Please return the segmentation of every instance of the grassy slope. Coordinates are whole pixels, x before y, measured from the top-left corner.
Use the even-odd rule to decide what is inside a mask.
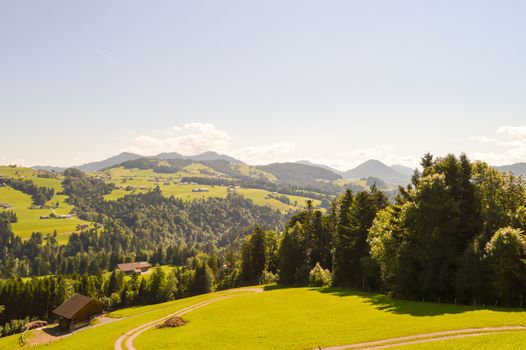
[[[24,239],[30,237],[32,232],[52,233],[56,230],[58,233],[58,239],[60,243],[65,243],[70,233],[75,231],[78,224],[86,222],[77,218],[65,219],[51,219],[41,220],[40,215],[48,215],[53,211],[50,209],[28,209],[32,204],[31,196],[8,187],[0,187],[0,202],[6,203],[10,204],[17,215],[18,219],[17,223],[12,224],[13,231]],[[63,179],[57,178],[38,178],[33,170],[25,168],[12,168],[0,166],[0,174],[32,180],[37,185],[55,189],[55,193],[62,191],[61,183]],[[67,214],[71,212],[73,207],[65,202],[67,196],[57,194],[47,203],[53,205],[58,201],[59,207],[52,210],[58,215]]]
[[[65,337],[61,340],[49,345],[42,346],[36,348],[41,348],[53,350],[68,350],[72,349],[87,350],[112,350],[114,342],[120,335],[126,331],[148,322],[161,318],[176,311],[204,300],[227,294],[230,292],[226,291],[203,295],[160,304],[129,308],[117,311],[115,314],[124,317],[117,321],[96,327],[83,330],[70,336]],[[0,338],[0,350],[22,349],[18,346],[18,335]],[[242,295],[241,291],[236,293]]]
[[[6,337],[4,337],[0,338],[0,349],[4,350],[17,349],[21,349],[23,348],[19,346],[19,340],[20,334],[17,334]]]
[[[190,323],[183,328],[158,330],[152,329],[139,336],[135,343],[138,349],[200,349],[209,348],[212,343],[214,349],[248,348],[257,349],[305,349],[323,346],[354,343],[364,341],[443,330],[487,326],[512,325],[526,323],[526,312],[517,310],[486,310],[463,306],[402,301],[392,301],[388,298],[365,294],[353,293],[343,290],[334,290],[328,293],[303,288],[276,290],[223,301],[192,312],[186,318]],[[505,342],[507,337],[503,336],[497,342]]]
[[[174,329],[151,329],[139,336],[134,343],[139,350],[154,349],[307,349],[322,346],[352,343],[442,330],[489,326],[513,325],[526,323],[526,311],[513,309],[483,309],[473,307],[403,301],[393,301],[388,298],[372,294],[358,293],[343,289],[332,289],[321,292],[316,289],[299,288],[295,289],[279,289],[256,294],[248,293],[235,298],[220,301],[188,314],[184,318],[189,322],[185,327]],[[229,291],[199,296],[161,304],[117,310],[116,315],[127,317],[115,322],[81,331],[44,348],[53,350],[72,349],[112,349],[114,341],[123,333],[137,326],[162,317],[192,304],[223,294]],[[403,347],[403,349],[513,349],[520,349],[526,338],[526,332],[506,333]],[[16,335],[0,339],[0,349],[17,349]]]
[[[410,345],[396,347],[393,349],[406,350],[435,350],[439,349],[444,350],[465,350],[469,349],[484,350],[493,350],[497,349],[502,350],[517,350],[524,349],[526,345],[526,332],[503,332],[503,333],[464,338],[426,343]]]
[[[116,189],[110,194],[105,196],[105,200],[116,200],[128,194],[145,192],[146,190],[137,189],[133,192],[124,190],[128,186],[144,186],[151,189],[158,185],[165,196],[173,196],[186,200],[191,200],[214,197],[225,198],[228,192],[227,187],[221,186],[210,186],[200,185],[180,184],[180,179],[184,176],[210,176],[201,172],[203,170],[217,175],[218,173],[210,168],[200,164],[193,164],[186,167],[182,171],[175,174],[164,174],[156,173],[151,170],[112,168],[106,172],[111,175],[111,181],[121,188]],[[258,189],[240,189],[236,192],[252,200],[259,205],[266,205],[281,211],[287,211],[295,208],[295,202],[298,207],[303,207],[309,198],[298,196],[287,195],[291,201],[292,205],[285,204],[275,199],[266,197],[271,194],[269,191]],[[209,192],[191,192],[195,187],[205,187],[209,189]],[[320,200],[313,200],[313,204],[316,206],[320,204]],[[164,182],[171,182],[166,186]],[[243,169],[248,173],[251,170]]]

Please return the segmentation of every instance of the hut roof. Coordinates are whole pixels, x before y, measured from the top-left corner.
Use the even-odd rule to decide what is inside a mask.
[[[90,303],[91,299],[89,297],[79,294],[75,294],[70,298],[63,303],[54,310],[53,309],[53,313],[57,315],[68,319],[72,319],[76,313],[80,310],[85,306]]]
[[[132,263],[128,263],[118,264],[118,268],[123,272],[140,270],[143,268],[149,268],[151,267],[150,263],[146,262],[134,262]]]

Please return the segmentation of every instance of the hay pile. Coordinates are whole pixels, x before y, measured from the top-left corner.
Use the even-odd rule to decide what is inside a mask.
[[[160,324],[155,327],[160,329],[164,328],[180,327],[186,324],[186,322],[180,317],[176,316],[168,319],[161,324]]]

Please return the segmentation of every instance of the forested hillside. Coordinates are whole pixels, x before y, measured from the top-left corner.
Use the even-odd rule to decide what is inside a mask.
[[[279,256],[278,268],[271,264],[281,283],[291,285],[322,284],[388,292],[398,297],[416,300],[492,305],[523,306],[526,286],[526,184],[522,178],[500,172],[482,162],[470,162],[464,154],[458,158],[452,155],[436,159],[428,154],[422,160],[422,172],[415,173],[411,184],[401,190],[394,203],[389,203],[385,195],[373,186],[370,191],[355,193],[347,191],[335,201],[327,213],[309,209],[293,217],[282,235],[279,248],[270,254],[252,240],[266,242],[266,238],[255,238],[262,234],[254,235],[245,248],[252,252],[242,255],[249,258],[253,282],[267,273],[263,260],[272,262],[275,255]]]
[[[4,327],[13,333],[21,323],[15,320],[29,317],[48,318],[50,310],[74,292],[81,292],[101,301],[109,308],[156,302],[243,285],[277,282],[284,285],[347,286],[362,290],[389,293],[401,298],[440,302],[522,306],[526,284],[526,184],[522,178],[499,172],[485,163],[469,161],[465,155],[435,158],[428,154],[421,160],[422,171],[414,173],[410,186],[401,187],[395,201],[374,184],[367,190],[347,190],[328,202],[325,210],[315,207],[311,198],[302,210],[284,213],[266,206],[260,206],[235,191],[220,198],[213,197],[185,200],[162,193],[165,185],[154,183],[154,188],[125,195],[115,200],[104,199],[115,190],[116,182],[88,175],[76,169],[64,171],[61,188],[80,219],[96,223],[98,227],[71,234],[66,244],[59,245],[55,236],[35,233],[25,241],[11,231],[12,212],[0,212],[0,276],[0,304],[5,305]],[[115,268],[119,262],[143,261],[176,267],[170,272],[158,270],[148,279],[125,279]],[[232,181],[236,179],[195,176],[203,181]],[[133,170],[146,161],[150,172],[151,160],[134,160]],[[38,306],[17,309],[17,305],[34,305],[38,300]],[[182,167],[186,172],[205,169],[200,166],[192,169]],[[42,191],[25,184],[28,192]]]

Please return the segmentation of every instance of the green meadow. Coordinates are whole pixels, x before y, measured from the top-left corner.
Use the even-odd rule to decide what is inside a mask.
[[[214,349],[248,348],[253,349],[302,349],[347,344],[429,332],[476,327],[526,324],[526,311],[511,309],[487,309],[465,306],[392,300],[382,295],[360,293],[345,289],[327,289],[296,288],[292,289],[278,289],[226,300],[216,303],[195,311],[187,315],[188,324],[182,328],[160,329],[150,329],[138,337],[135,344],[138,349],[200,349],[209,348],[211,343]],[[498,344],[507,342],[507,336],[503,335],[495,340]],[[509,335],[511,337],[526,336],[523,332]]]
[[[495,326],[526,325],[526,309],[488,308],[395,300],[382,295],[357,292],[349,289],[287,288],[269,288],[263,293],[240,293],[233,298],[225,299],[189,313],[183,317],[188,322],[184,327],[159,329],[153,328],[138,336],[134,344],[138,350],[157,349],[306,349],[355,343],[438,331]],[[114,314],[122,318],[114,322],[81,331],[45,347],[47,349],[112,349],[114,341],[123,333],[147,322],[158,319],[185,307],[230,292],[224,291],[161,304],[117,310]],[[511,349],[521,349],[520,344],[526,340],[526,332],[518,331],[401,347],[405,349]],[[0,339],[0,349],[10,349],[14,344],[12,337]]]
[[[160,304],[136,307],[119,310],[113,314],[120,317],[113,322],[95,327],[82,330],[49,345],[38,346],[37,348],[56,350],[85,349],[86,350],[112,350],[115,341],[122,333],[148,322],[161,318],[193,304],[212,298],[231,293],[228,291],[224,291],[192,297]],[[18,341],[19,335],[13,335],[4,338],[0,338],[0,349],[5,350],[28,348],[19,346]],[[236,292],[236,295],[246,293],[244,292]]]
[[[427,343],[408,345],[396,347],[395,349],[404,350],[435,350],[439,349],[444,350],[461,350],[465,349],[482,350],[519,350],[524,349],[526,345],[526,332],[504,332],[496,334],[491,334],[473,337],[468,337],[460,339],[445,340]]]
[[[216,171],[202,164],[194,163],[173,174],[166,174],[156,173],[150,169],[146,170],[138,169],[126,169],[119,167],[110,169],[105,172],[117,188],[103,198],[109,201],[116,200],[126,195],[131,194],[143,193],[154,188],[154,187],[159,186],[163,194],[168,197],[173,196],[188,201],[199,199],[216,198],[224,198],[228,193],[228,187],[224,186],[214,186],[190,184],[182,184],[181,179],[186,176],[201,177],[219,176]],[[235,191],[253,201],[258,205],[268,206],[274,209],[284,212],[297,209],[305,206],[306,202],[309,198],[300,196],[286,195],[292,204],[286,204],[272,197],[272,193],[263,189],[242,188]],[[254,168],[242,164],[233,166],[240,168],[238,170],[243,173],[262,176],[272,179],[272,175]],[[202,187],[207,188],[208,192],[194,192],[191,190]],[[321,202],[318,200],[313,200],[313,205],[318,206]],[[134,188],[130,190],[126,190],[130,186]]]
[[[0,166],[0,174],[4,176],[31,180],[37,185],[54,189],[55,195],[47,204],[54,207],[58,202],[58,207],[51,209],[30,209],[32,202],[31,196],[9,187],[0,187],[0,202],[9,204],[17,216],[18,222],[12,224],[12,228],[15,233],[24,239],[30,238],[32,232],[41,232],[44,234],[52,234],[57,230],[59,244],[66,243],[69,236],[72,232],[76,231],[78,224],[90,224],[86,222],[75,217],[67,219],[40,219],[40,216],[47,216],[53,213],[57,215],[69,214],[74,208],[66,202],[67,196],[59,194],[62,190],[61,184],[63,179],[61,177],[51,178],[38,177],[38,172],[32,169],[26,168],[13,168],[4,166]]]

